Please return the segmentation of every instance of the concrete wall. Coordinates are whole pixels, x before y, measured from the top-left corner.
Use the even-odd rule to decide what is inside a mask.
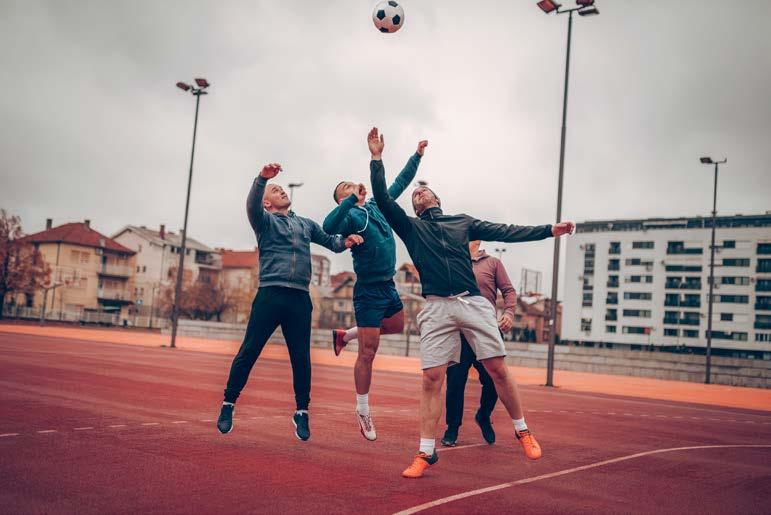
[[[620,350],[567,346],[556,346],[555,351],[555,365],[557,369],[585,372],[699,382],[704,381],[704,356],[657,352]],[[712,357],[712,379],[713,383],[762,388],[771,388],[771,361]],[[184,320],[180,320],[178,334],[186,336],[231,340],[242,340],[245,329],[245,325]],[[537,368],[546,368],[546,344],[533,344],[506,342],[508,355],[507,362],[512,365]],[[413,335],[409,340],[403,335],[388,335],[381,337],[379,352],[391,355],[402,355],[419,356],[419,338]],[[332,349],[331,331],[326,329],[312,329],[312,347]],[[279,328],[271,340],[276,343],[284,343],[283,336]],[[357,343],[353,342],[345,349],[352,352],[357,350]],[[167,334],[170,328],[166,328],[162,331]]]

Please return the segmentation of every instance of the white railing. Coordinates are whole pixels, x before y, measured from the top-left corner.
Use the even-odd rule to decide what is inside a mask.
[[[120,265],[106,264],[102,264],[99,270],[100,274],[116,276],[127,277],[131,276],[132,272],[132,268],[128,266]]]
[[[102,299],[115,300],[122,300],[129,301],[131,300],[131,296],[129,291],[125,289],[111,288],[98,288],[97,293],[97,297]]]

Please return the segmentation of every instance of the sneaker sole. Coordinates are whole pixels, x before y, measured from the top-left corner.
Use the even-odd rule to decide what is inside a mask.
[[[217,430],[222,434],[229,434],[233,429],[233,425],[231,422],[231,426],[229,430],[225,432],[221,431],[218,426]]]
[[[454,447],[457,445],[457,441],[450,442],[448,441],[442,440],[441,442],[442,446],[447,447]]]
[[[338,348],[337,341],[336,331],[334,329],[332,332],[333,349],[335,356],[339,356],[344,346]]]

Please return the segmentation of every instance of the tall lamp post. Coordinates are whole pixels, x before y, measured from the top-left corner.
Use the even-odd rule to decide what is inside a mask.
[[[288,186],[290,190],[290,204],[293,203],[293,196],[294,190],[295,188],[299,188],[303,186],[303,183],[289,183]]]
[[[186,252],[186,242],[189,207],[195,148],[199,107],[201,95],[207,94],[206,90],[210,85],[206,79],[200,78],[195,79],[196,87],[183,82],[179,82],[175,85],[185,92],[189,92],[196,97],[196,105],[192,146],[188,180],[184,219],[181,245],[179,255],[179,263],[177,271],[174,302],[172,309],[172,329],[170,345],[171,349],[175,347],[182,282],[184,267],[184,260]]]
[[[714,164],[713,211],[712,209],[711,230],[710,261],[709,290],[708,301],[708,318],[707,339],[705,369],[705,384],[710,384],[711,380],[711,353],[712,331],[713,307],[714,269],[715,241],[716,225],[716,201],[718,173],[719,164],[727,163],[727,157],[720,161],[715,161],[710,157],[700,157],[700,163],[709,165]]]
[[[566,127],[566,119],[568,92],[568,85],[570,58],[572,30],[572,20],[573,12],[577,12],[581,16],[599,15],[599,10],[594,6],[595,0],[576,0],[577,7],[570,9],[561,9],[561,4],[552,0],[543,0],[536,3],[545,14],[553,12],[557,14],[569,13],[563,101],[563,106],[560,151],[559,167],[556,224],[561,222],[562,195],[563,185]],[[550,305],[550,326],[547,365],[547,373],[546,386],[553,386],[554,354],[554,349],[556,341],[556,329],[558,280],[560,247],[560,238],[554,238],[552,286],[551,297],[553,301]]]

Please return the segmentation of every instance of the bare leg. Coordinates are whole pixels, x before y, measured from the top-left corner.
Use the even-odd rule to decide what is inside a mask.
[[[372,375],[372,366],[379,344],[380,332],[379,328],[363,327],[359,328],[358,339],[358,354],[354,369],[354,378],[357,393],[361,395],[367,394],[370,388]]]
[[[499,397],[512,419],[521,419],[524,417],[520,398],[515,380],[506,367],[503,357],[496,357],[480,360],[492,379]]]
[[[446,372],[447,365],[439,366],[423,370],[423,380],[420,406],[421,438],[430,439],[435,439],[436,428],[442,415],[442,405],[441,392]]]
[[[404,310],[398,312],[391,317],[383,320],[381,324],[380,334],[398,334],[403,332],[404,328]]]

